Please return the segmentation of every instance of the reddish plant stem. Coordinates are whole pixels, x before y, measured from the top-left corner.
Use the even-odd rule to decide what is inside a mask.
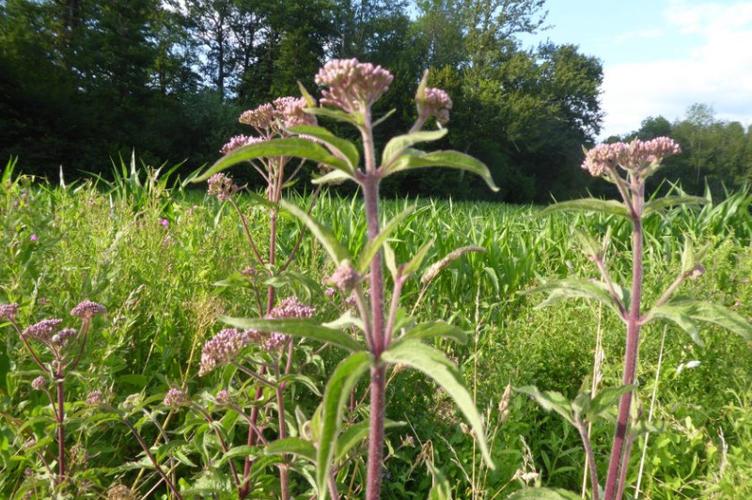
[[[370,287],[372,331],[372,353],[374,357],[374,365],[371,371],[370,395],[371,399],[366,494],[366,500],[376,500],[380,499],[382,472],[384,429],[385,387],[385,368],[380,360],[380,356],[387,346],[384,324],[384,286],[382,260],[382,252],[379,251],[370,264]],[[366,173],[362,183],[366,215],[368,238],[370,242],[377,237],[379,232],[379,216],[378,212],[379,184],[380,179],[375,167],[374,148],[369,114],[366,112],[366,125],[362,128],[362,133],[366,163]]]
[[[58,410],[56,415],[57,423],[58,458],[58,473],[57,484],[60,485],[65,481],[66,471],[65,451],[64,436],[65,438],[64,427],[64,375],[60,367],[55,372],[57,403]]]
[[[173,483],[157,461],[153,454],[151,452],[148,445],[143,439],[138,432],[125,417],[120,417],[123,422],[129,429],[147,456],[152,463],[157,472],[165,482],[177,500],[182,500],[182,497]]]
[[[643,236],[641,220],[641,190],[638,190],[635,206],[635,215],[632,219],[633,230],[632,235],[633,269],[632,284],[629,314],[627,320],[627,334],[625,358],[623,374],[623,385],[634,385],[636,373],[639,343],[640,325],[640,303],[641,299],[643,270],[642,253]],[[615,433],[611,451],[604,495],[605,500],[616,500],[618,490],[623,489],[623,485],[618,484],[627,477],[621,473],[621,467],[627,467],[628,459],[625,455],[625,442],[627,434],[632,400],[632,391],[621,396]]]
[[[586,424],[581,419],[577,418],[576,421],[576,426],[583,443],[588,461],[588,465],[590,473],[592,496],[592,500],[599,500],[599,484],[597,468],[590,438]]]

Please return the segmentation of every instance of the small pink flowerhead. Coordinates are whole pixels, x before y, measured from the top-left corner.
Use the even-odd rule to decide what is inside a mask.
[[[237,185],[235,185],[231,177],[228,176],[223,173],[217,173],[208,178],[208,194],[211,196],[215,196],[221,201],[227,201],[235,193],[240,189]]]
[[[340,264],[332,275],[326,279],[326,283],[333,285],[342,291],[348,293],[356,285],[360,278],[360,276],[349,261],[345,260]]]
[[[38,376],[32,380],[31,385],[32,389],[37,391],[41,391],[45,388],[47,384],[47,380],[42,376]]]
[[[308,105],[305,98],[297,98],[288,96],[278,98],[273,101],[274,108],[276,117],[284,128],[288,128],[301,125],[316,125],[316,120],[314,116],[304,111]]]
[[[215,398],[217,404],[225,406],[229,404],[231,400],[231,398],[229,392],[225,389],[221,389],[217,394]]]
[[[336,293],[336,289],[332,287],[327,287],[324,293],[327,298],[332,298]]]
[[[32,338],[41,342],[49,342],[54,333],[56,332],[62,323],[62,319],[46,319],[28,327],[22,332],[22,336],[26,338]]]
[[[190,404],[190,399],[187,393],[180,389],[176,388],[172,388],[167,391],[163,403],[167,406],[172,408],[176,408],[182,406],[186,406]]]
[[[199,376],[204,376],[218,366],[226,364],[231,361],[237,356],[239,352],[252,342],[260,340],[260,334],[252,330],[242,331],[232,328],[222,330],[204,344],[202,351],[199,369]]]
[[[622,166],[627,169],[642,169],[652,164],[660,164],[664,158],[680,153],[681,151],[679,144],[669,137],[659,137],[650,140],[644,141],[636,139],[629,143],[628,147],[629,157],[629,161]]]
[[[88,300],[84,300],[74,307],[70,312],[71,315],[84,319],[88,320],[92,318],[96,315],[102,314],[106,312],[106,308],[102,305]]]
[[[240,115],[239,122],[250,126],[262,133],[266,132],[273,127],[275,120],[274,106],[270,103],[265,103],[251,110],[247,110]]]
[[[13,321],[16,317],[20,306],[16,303],[12,303],[10,304],[0,304],[0,319],[7,319]]]
[[[169,220],[165,218],[160,218],[159,221],[160,225],[165,229],[167,229],[169,226]]]
[[[582,167],[595,177],[602,176],[606,174],[618,165],[624,164],[628,157],[627,145],[621,142],[609,144],[600,144],[587,151]]]
[[[226,155],[232,152],[241,147],[262,142],[265,141],[261,138],[252,136],[240,135],[236,135],[231,138],[220,150],[220,154]]]
[[[417,98],[417,104],[420,115],[425,119],[433,116],[440,124],[445,125],[449,120],[449,115],[453,105],[451,98],[445,90],[429,87],[424,90],[422,95]]]
[[[271,319],[286,319],[297,318],[299,319],[312,317],[316,311],[314,307],[304,304],[295,296],[291,296],[284,299],[276,306],[271,310],[268,316]]]
[[[370,106],[382,96],[388,89],[393,79],[393,75],[387,70],[379,66],[368,63],[362,63],[355,59],[336,59],[328,62],[320,69],[314,79],[317,84],[328,88],[323,90],[321,104],[337,107],[347,112],[356,112],[361,111]]]
[[[38,241],[38,237],[36,233],[34,233],[30,235],[30,241],[34,242]]]
[[[87,396],[86,401],[87,404],[93,406],[98,406],[102,404],[104,400],[103,393],[99,390],[95,390],[90,392]]]
[[[71,339],[76,336],[77,332],[74,328],[66,328],[61,330],[57,333],[51,337],[51,343],[55,345],[60,347],[64,347],[69,341]]]

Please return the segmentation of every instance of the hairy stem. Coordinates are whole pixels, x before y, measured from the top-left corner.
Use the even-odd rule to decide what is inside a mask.
[[[633,228],[632,234],[633,270],[630,307],[627,323],[627,334],[625,358],[622,381],[624,385],[632,385],[635,381],[639,343],[640,325],[640,305],[642,289],[643,265],[643,253],[642,249],[643,239],[643,233],[641,221],[641,196],[635,202],[637,214],[632,220]],[[615,500],[617,492],[621,487],[620,483],[626,476],[621,474],[621,467],[627,468],[628,458],[624,456],[626,435],[628,430],[631,405],[632,401],[632,391],[622,395],[620,400],[616,428],[611,451],[605,490],[605,500]],[[642,194],[642,190],[638,188],[638,195]]]
[[[383,252],[379,251],[370,263],[370,281],[372,353],[374,357],[374,365],[371,371],[370,395],[371,399],[366,494],[366,500],[376,500],[380,499],[383,452],[385,396],[385,367],[380,360],[381,353],[387,348],[384,324],[384,305]],[[365,122],[361,130],[366,170],[362,184],[366,217],[368,241],[374,240],[379,235],[379,185],[380,179],[376,165],[370,110],[366,109],[364,114]]]
[[[64,428],[64,375],[60,367],[55,374],[57,402],[57,415],[56,413],[57,427],[58,457],[58,470],[57,485],[62,484],[65,480],[66,472],[65,449],[64,439],[65,435]]]

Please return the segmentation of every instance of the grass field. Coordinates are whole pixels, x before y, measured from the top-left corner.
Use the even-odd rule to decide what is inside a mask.
[[[503,498],[526,482],[581,490],[584,458],[576,431],[523,396],[513,396],[508,417],[502,424],[497,407],[505,387],[532,384],[573,397],[583,384],[590,387],[597,332],[603,332],[603,386],[619,385],[624,331],[620,321],[594,303],[576,300],[538,309],[542,294],[526,294],[540,276],[596,276],[596,268],[579,252],[573,237],[576,228],[602,235],[608,221],[602,216],[572,215],[539,216],[537,207],[418,199],[419,211],[391,245],[403,260],[430,238],[436,238],[431,261],[462,245],[479,245],[487,252],[466,255],[442,273],[414,312],[418,318],[443,318],[471,332],[471,342],[463,347],[440,340],[438,346],[458,362],[486,419],[496,470],[486,471],[457,411],[431,382],[415,372],[396,373],[388,387],[388,418],[408,424],[387,432],[389,443],[384,498],[425,498],[432,482],[425,461],[432,461],[449,480],[456,498]],[[5,184],[0,192],[0,302],[19,302],[23,324],[64,314],[85,297],[106,305],[109,314],[97,321],[88,353],[68,389],[69,401],[83,400],[92,388],[109,389],[117,402],[134,393],[162,396],[170,385],[185,383],[193,395],[216,387],[221,375],[198,378],[198,358],[203,341],[222,328],[218,315],[254,316],[254,297],[248,288],[216,285],[249,266],[250,259],[240,226],[228,207],[198,191],[168,190],[158,183],[79,183],[66,187],[29,184],[23,180]],[[644,416],[650,411],[652,391],[657,383],[653,422],[658,429],[649,439],[640,493],[646,498],[752,498],[752,346],[729,333],[712,327],[702,330],[703,348],[675,327],[652,324],[644,331],[639,369],[639,401]],[[740,193],[700,209],[680,208],[649,218],[646,225],[646,300],[651,300],[672,280],[678,268],[684,237],[710,245],[703,278],[688,283],[682,291],[724,304],[748,318],[752,316],[752,195]],[[29,388],[34,366],[10,328],[0,328],[0,497],[17,497],[43,490],[50,477],[36,452],[53,446],[49,404]],[[83,407],[71,402],[70,418],[71,469],[78,471],[78,496],[102,497],[112,484],[138,482],[142,496],[157,482],[151,469],[140,475],[143,455],[126,428],[104,420],[93,426]],[[305,279],[279,280],[280,295],[296,294],[317,307],[317,318],[333,319],[338,315],[320,282],[333,271],[316,241],[306,234],[293,269]],[[313,213],[345,241],[363,242],[366,230],[359,201],[323,194]],[[190,444],[194,431],[188,418],[174,416],[163,429],[178,444],[158,451],[178,458],[174,474],[186,485],[201,478],[200,446]],[[629,226],[617,222],[610,253],[617,280],[628,285]],[[303,369],[320,388],[339,357],[335,351],[326,350],[302,361]],[[239,199],[258,241],[267,242],[264,211],[248,198]],[[296,385],[287,403],[309,416],[320,400],[311,390]],[[144,410],[137,426],[153,441],[165,410]],[[281,221],[281,248],[291,248],[303,228],[287,217]],[[342,477],[355,478],[349,494],[358,497],[363,464],[362,454],[342,470]],[[593,431],[597,456],[607,455],[612,424],[598,424]],[[642,438],[635,443],[627,493],[632,496],[644,447]],[[294,490],[302,499],[310,488],[303,475],[293,475]],[[391,200],[384,207],[392,214],[413,200]],[[404,303],[411,303],[420,291],[413,282],[406,289]],[[274,496],[273,470],[270,466],[267,495]],[[663,334],[665,341],[659,377],[656,373]]]

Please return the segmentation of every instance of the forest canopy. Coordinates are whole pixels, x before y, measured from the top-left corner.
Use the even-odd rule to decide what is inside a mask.
[[[594,144],[603,116],[599,101],[604,68],[596,56],[581,53],[576,45],[547,42],[533,48],[524,47],[519,36],[538,33],[546,27],[545,0],[132,0],[125,2],[90,0],[0,0],[0,162],[17,155],[22,171],[55,179],[61,166],[69,179],[85,172],[109,175],[112,161],[135,154],[149,165],[183,163],[184,173],[217,159],[220,148],[230,136],[244,131],[236,119],[242,111],[282,95],[299,95],[298,80],[316,94],[312,76],[327,59],[354,57],[390,68],[396,80],[376,111],[409,110],[422,71],[431,68],[431,84],[447,89],[454,102],[450,135],[435,147],[459,149],[486,161],[502,190],[490,195],[477,180],[449,171],[433,176],[403,175],[384,187],[395,194],[447,195],[519,202],[543,202],[578,195],[588,183],[580,168],[583,147]],[[672,124],[662,117],[649,118],[633,136],[674,135],[685,151],[666,172],[693,189],[703,189],[706,175],[730,187],[749,181],[752,169],[752,132],[739,124],[715,121],[709,109]],[[391,116],[377,131],[377,141],[409,127],[413,117],[405,112]]]

